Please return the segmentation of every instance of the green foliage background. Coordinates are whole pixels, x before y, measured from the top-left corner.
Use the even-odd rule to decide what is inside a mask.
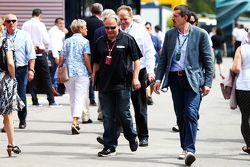
[[[215,1],[217,0],[188,0],[188,4],[191,8],[191,9],[197,13],[205,13],[203,12],[210,14],[215,14]]]

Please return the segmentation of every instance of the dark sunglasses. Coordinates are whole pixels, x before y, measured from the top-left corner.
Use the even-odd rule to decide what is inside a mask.
[[[109,29],[113,30],[117,27],[115,26],[111,26],[109,27],[105,27],[106,30],[110,30]]]
[[[190,24],[193,25],[197,22],[194,21],[189,21]]]
[[[12,23],[10,22],[14,23],[18,20],[5,20],[6,23]]]

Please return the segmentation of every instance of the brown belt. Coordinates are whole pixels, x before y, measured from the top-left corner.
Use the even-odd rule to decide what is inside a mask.
[[[182,71],[171,71],[170,73],[173,75],[179,76],[183,76],[186,75],[185,70],[180,70]]]
[[[45,52],[45,49],[40,49],[39,47],[35,47],[35,51],[37,55],[38,54]]]

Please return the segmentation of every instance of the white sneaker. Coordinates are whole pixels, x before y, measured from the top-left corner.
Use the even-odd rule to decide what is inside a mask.
[[[183,160],[185,159],[187,152],[188,151],[183,150],[181,154],[179,154],[178,159]]]
[[[187,152],[185,159],[185,164],[189,166],[193,163],[196,159],[195,155],[191,152]]]

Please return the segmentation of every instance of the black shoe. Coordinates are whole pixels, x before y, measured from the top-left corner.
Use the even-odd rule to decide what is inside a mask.
[[[176,125],[172,127],[172,131],[175,132],[179,132],[179,128],[178,125]]]
[[[80,134],[79,130],[80,130],[79,124],[78,126],[73,124],[71,126],[72,135],[76,135]]]
[[[142,139],[139,141],[139,146],[142,147],[147,147],[148,145],[148,139],[146,138]]]
[[[104,141],[102,136],[98,136],[96,139],[98,142],[99,143],[102,145],[104,144]]]
[[[96,102],[94,101],[96,100],[90,100],[90,106],[97,106]]]
[[[33,106],[40,107],[42,107],[42,105],[38,103],[33,103]]]
[[[148,96],[147,99],[147,104],[149,105],[153,105],[153,102],[152,97]]]
[[[132,141],[129,141],[129,145],[132,152],[135,152],[137,150],[138,146],[138,141],[136,139]]]
[[[190,152],[187,152],[185,159],[185,164],[189,166],[196,160],[196,158],[194,154]]]
[[[8,145],[7,147],[7,151],[10,158],[12,156],[12,152],[14,152],[16,154],[20,154],[21,152],[20,148],[17,146]]]
[[[26,122],[20,122],[19,125],[19,129],[25,129],[26,127]]]
[[[1,130],[2,133],[5,133],[6,132],[4,128],[4,126]]]
[[[62,105],[55,102],[51,103],[49,103],[49,106],[52,107],[62,107]]]
[[[83,124],[87,124],[92,123],[94,122],[90,119],[86,120],[88,121],[82,121]]]
[[[104,148],[102,151],[98,152],[98,156],[101,157],[106,157],[116,155],[116,150],[113,148]]]

